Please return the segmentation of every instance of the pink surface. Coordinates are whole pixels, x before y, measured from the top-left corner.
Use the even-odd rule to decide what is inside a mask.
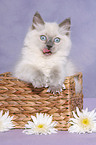
[[[96,145],[96,133],[88,134],[80,134],[80,135],[75,133],[73,134],[72,134],[67,131],[60,131],[56,134],[48,135],[44,136],[46,135],[27,135],[22,133],[22,130],[18,129],[14,129],[16,130],[10,130],[9,132],[1,133],[0,134],[0,145]],[[96,98],[85,98],[84,101],[84,108],[88,107],[90,111],[96,107]]]

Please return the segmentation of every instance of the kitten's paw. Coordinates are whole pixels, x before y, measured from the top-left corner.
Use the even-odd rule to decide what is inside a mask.
[[[33,86],[36,88],[41,88],[45,86],[45,77],[43,73],[39,71],[37,72],[36,73],[32,82]]]
[[[66,89],[66,88],[64,84],[62,86],[63,91],[64,90]]]
[[[36,88],[40,88],[44,87],[43,80],[43,79],[39,77],[40,78],[36,78],[32,81],[32,85]]]
[[[59,95],[61,91],[62,93],[62,86],[60,85],[56,85],[58,86],[50,86],[48,89],[48,91],[54,94],[59,93]]]

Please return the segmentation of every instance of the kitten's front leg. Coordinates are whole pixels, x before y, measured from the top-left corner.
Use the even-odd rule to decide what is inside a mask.
[[[62,88],[64,80],[64,75],[61,74],[63,74],[61,70],[57,67],[55,67],[51,70],[49,80],[49,89],[51,93],[60,93],[62,90]]]
[[[34,71],[32,83],[34,87],[39,88],[44,87],[46,83],[45,78],[45,76],[41,70],[35,69]]]
[[[45,86],[46,82],[45,81],[45,76],[41,70],[40,70],[35,66],[29,65],[31,64],[26,64],[22,62],[20,63],[16,66],[14,73],[14,76],[17,77],[17,78],[22,80],[28,82],[32,83],[34,87],[40,88],[44,86]]]

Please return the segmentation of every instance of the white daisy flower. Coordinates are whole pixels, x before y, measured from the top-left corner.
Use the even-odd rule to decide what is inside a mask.
[[[4,116],[3,113],[3,111],[0,111],[0,132],[8,131],[9,130],[13,128],[14,126],[12,122],[13,116],[11,118],[9,115],[9,111],[5,112]]]
[[[72,133],[76,132],[77,133],[89,133],[96,132],[96,114],[95,109],[89,112],[87,107],[86,109],[81,111],[81,113],[78,108],[77,106],[76,110],[77,112],[77,116],[76,114],[73,110],[73,114],[74,118],[71,118],[69,122],[71,122],[69,123],[73,125],[69,127],[68,131]]]
[[[31,116],[31,117],[33,121],[32,123],[32,121],[28,121],[28,124],[25,125],[25,131],[24,129],[23,133],[30,134],[34,134],[38,135],[41,134],[39,135],[45,134],[45,135],[53,133],[56,133],[57,131],[57,129],[53,127],[55,127],[57,123],[58,122],[52,122],[52,116],[46,115],[48,114],[39,113],[41,114],[37,113],[36,114],[36,118],[35,116]]]

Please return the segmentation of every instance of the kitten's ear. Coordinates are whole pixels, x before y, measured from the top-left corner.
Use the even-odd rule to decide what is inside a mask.
[[[32,29],[35,29],[37,24],[38,25],[41,24],[39,25],[44,25],[45,24],[42,18],[38,12],[37,11],[34,15],[33,20]]]
[[[64,29],[66,31],[66,35],[68,35],[69,37],[70,33],[71,21],[71,20],[72,19],[69,18],[65,19],[61,24],[60,22],[59,27]]]

